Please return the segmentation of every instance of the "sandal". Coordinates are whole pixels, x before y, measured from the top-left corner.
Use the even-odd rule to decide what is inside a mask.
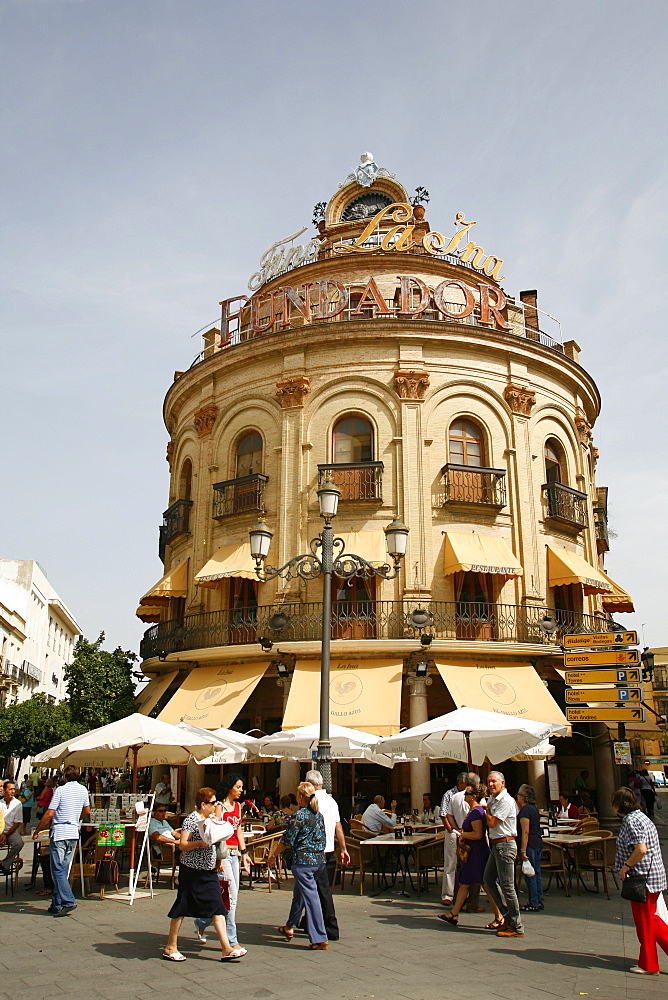
[[[458,924],[458,916],[454,915],[451,913],[444,913],[438,915],[439,919],[449,923],[456,927]]]
[[[284,925],[276,928],[277,932],[285,937],[287,941],[292,941],[294,934],[294,929]]]
[[[318,943],[310,943],[307,947],[311,950],[328,950],[328,942],[322,942]]]
[[[484,926],[484,929],[493,930],[497,930],[504,926],[505,920],[497,920],[495,919],[489,923]]]
[[[186,961],[186,957],[182,955],[179,951],[171,953],[167,953],[163,952],[161,956],[163,960],[174,962],[181,962]]]
[[[241,949],[237,947],[232,950],[228,955],[223,955],[220,960],[222,962],[228,962],[235,961],[242,957],[245,952]]]

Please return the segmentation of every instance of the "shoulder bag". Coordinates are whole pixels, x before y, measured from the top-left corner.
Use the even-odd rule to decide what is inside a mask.
[[[456,853],[457,858],[463,863],[467,862],[472,848],[472,843],[468,839],[462,840],[460,836],[457,840]]]
[[[648,875],[627,875],[622,882],[621,897],[629,901],[646,902],[647,898],[647,885]]]
[[[119,867],[117,862],[113,857],[111,853],[106,853],[103,858],[96,862],[95,871],[95,883],[99,885],[117,885],[119,878]]]

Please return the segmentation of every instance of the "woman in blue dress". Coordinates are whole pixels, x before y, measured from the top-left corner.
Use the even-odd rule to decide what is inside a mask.
[[[464,791],[465,800],[469,806],[469,812],[464,819],[457,843],[471,844],[471,848],[467,859],[462,862],[457,878],[459,887],[452,908],[449,912],[439,915],[440,919],[457,927],[458,916],[467,898],[471,885],[484,885],[484,870],[490,851],[487,839],[487,822],[485,809],[481,802],[486,796],[486,788],[482,785],[468,785]],[[494,920],[485,929],[496,929],[502,925],[504,918],[487,892],[495,916]]]
[[[294,879],[293,900],[286,924],[276,929],[289,941],[293,939],[295,927],[299,926],[302,910],[306,910],[306,925],[310,942],[309,947],[314,950],[328,950],[328,941],[317,886],[317,879],[325,865],[324,851],[326,842],[324,822],[320,814],[314,786],[308,782],[301,782],[297,789],[298,810],[294,813],[280,843],[273,848],[269,859],[287,849],[291,850],[291,868]]]

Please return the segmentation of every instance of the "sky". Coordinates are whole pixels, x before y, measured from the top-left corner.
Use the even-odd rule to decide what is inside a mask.
[[[565,340],[577,340],[581,364],[595,377],[604,401],[593,435],[600,452],[597,481],[609,487],[611,542],[605,569],[634,596],[637,614],[619,617],[654,646],[667,646],[665,562],[668,557],[665,388],[667,383],[665,283],[666,127],[668,5],[662,0],[556,0],[552,3],[433,0],[309,0],[0,0],[1,147],[0,344],[1,439],[0,557],[37,559],[89,638],[105,630],[108,645],[136,650],[145,626],[133,615],[139,598],[163,573],[157,554],[158,528],[169,490],[162,402],[175,370],[187,368],[200,348],[196,331],[218,319],[220,299],[243,292],[266,247],[310,223],[314,203],[328,200],[367,149],[410,190],[421,184],[431,193],[427,216],[434,230],[449,231],[456,210],[478,221],[476,239],[504,259],[505,291],[538,288],[540,307],[559,319]]]

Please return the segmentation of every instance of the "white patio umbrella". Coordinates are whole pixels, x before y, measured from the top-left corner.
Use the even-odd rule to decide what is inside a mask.
[[[210,738],[215,748],[213,754],[200,760],[200,764],[234,764],[244,762],[255,757],[255,740],[243,734],[224,728],[213,731],[209,731],[185,722],[179,722],[176,728],[181,728],[195,736],[206,736]]]
[[[542,761],[547,760],[554,756],[555,752],[555,748],[547,739],[531,749],[519,754],[514,755],[512,759],[518,761]]]
[[[392,768],[401,755],[388,756],[383,753],[377,753],[375,748],[382,738],[372,734],[330,723],[331,756],[333,760],[364,760]],[[256,753],[261,756],[282,757],[298,760],[311,760],[313,751],[317,750],[319,739],[319,724],[305,726],[280,732],[254,740]]]
[[[567,735],[569,730],[567,725],[545,723],[527,719],[522,719],[477,709],[462,707],[452,712],[409,729],[395,736],[385,737],[373,746],[375,751],[389,754],[404,754],[424,759],[447,757],[456,760],[467,761],[469,766],[482,764],[486,757],[494,764],[534,748],[553,734]]]
[[[122,767],[130,758],[132,770],[132,791],[137,792],[137,768],[142,767],[172,764],[185,764],[193,757],[199,760],[211,755],[216,748],[211,735],[202,729],[199,735],[138,713],[134,713],[127,717],[73,738],[43,752],[34,758],[34,763],[55,766],[63,764],[73,764],[79,767]],[[134,881],[135,831],[134,826],[131,831],[129,880],[131,900],[137,886]]]

